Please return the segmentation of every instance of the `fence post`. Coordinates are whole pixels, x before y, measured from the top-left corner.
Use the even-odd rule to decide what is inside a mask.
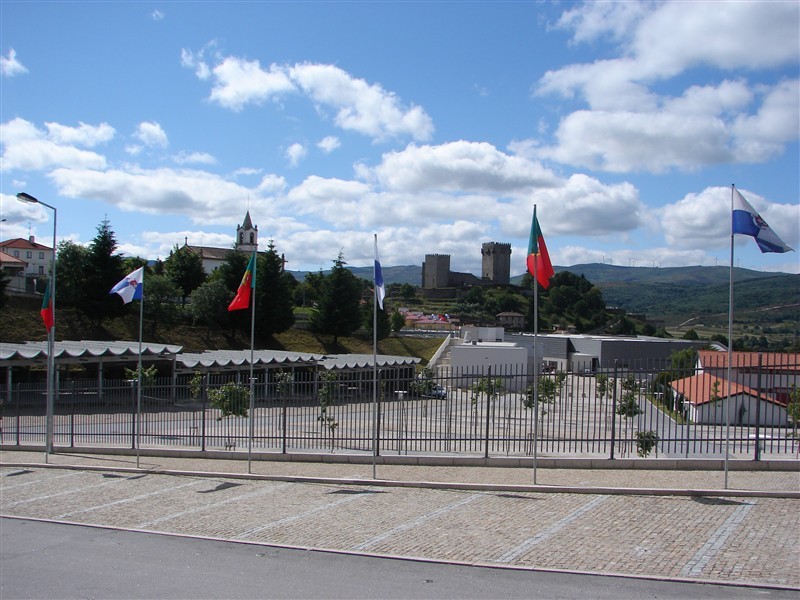
[[[761,396],[761,385],[762,363],[762,353],[758,353],[758,365],[756,391],[757,396],[756,399],[756,418],[755,441],[756,441],[755,448],[755,455],[754,460],[759,461],[761,457],[760,453],[761,449],[760,442],[760,418]]]
[[[491,364],[488,368],[488,378],[487,383],[488,389],[486,393],[487,402],[486,409],[485,438],[485,449],[484,458],[489,459],[489,447],[490,425],[490,415],[493,393],[492,370]]]
[[[132,379],[127,381],[129,381],[131,388],[131,410],[132,420],[131,437],[132,449],[136,449],[137,425],[138,425],[137,420],[136,402],[135,395],[135,386],[136,380]]]
[[[201,451],[206,451],[206,417],[207,403],[208,373],[202,376],[201,391],[201,404],[202,408],[201,417]]]
[[[614,363],[612,391],[612,410],[611,415],[612,419],[611,436],[611,441],[610,460],[614,460],[615,435],[616,433],[616,414],[617,392],[617,378],[618,374],[617,367],[617,361],[615,358]]]

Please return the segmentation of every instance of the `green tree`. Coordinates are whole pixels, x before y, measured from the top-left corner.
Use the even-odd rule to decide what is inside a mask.
[[[285,271],[283,258],[277,253],[273,241],[269,240],[267,252],[259,254],[257,261],[255,294],[256,302],[256,331],[263,336],[271,336],[285,331],[294,325],[294,292],[297,282],[293,276]]]
[[[0,269],[0,308],[2,308],[7,304],[8,300],[8,296],[6,292],[10,279],[5,270]]]
[[[385,339],[392,332],[390,317],[385,304],[383,309],[377,308],[377,340]],[[373,331],[375,308],[375,301],[370,297],[363,310],[363,327],[371,338]]]
[[[787,407],[787,413],[792,422],[793,432],[793,436],[796,440],[798,436],[798,426],[800,423],[800,389],[795,386],[792,386]]]
[[[179,288],[182,306],[185,306],[188,296],[196,289],[205,282],[207,276],[204,269],[201,256],[192,251],[187,245],[180,249],[176,244],[163,264],[164,271],[167,276]]]
[[[231,416],[247,417],[249,405],[249,390],[246,386],[232,382],[228,382],[219,387],[210,389],[209,388],[208,395],[210,403],[216,408],[220,410],[220,416],[216,419],[220,421],[226,417]]]
[[[557,382],[554,378],[543,375],[539,377],[536,391],[533,384],[529,385],[525,390],[523,398],[523,402],[526,409],[534,409],[538,400],[539,407],[538,410],[539,418],[539,422],[536,426],[543,427],[544,418],[547,413],[544,405],[553,404],[559,391],[559,387]]]
[[[700,339],[698,334],[697,333],[694,329],[689,329],[684,333],[683,338],[683,339],[688,340],[698,340]]]
[[[171,325],[177,321],[178,313],[176,301],[180,294],[179,289],[171,279],[165,276],[146,274],[146,296],[147,300],[142,307],[145,319],[150,322],[150,335],[154,336],[159,325]]]
[[[100,324],[104,319],[122,315],[125,311],[125,306],[118,296],[110,297],[108,292],[127,274],[123,268],[123,257],[116,252],[118,246],[115,235],[108,220],[104,219],[97,228],[97,234],[89,246],[85,267],[85,284],[82,302],[77,307],[80,312],[96,325]]]
[[[191,293],[189,299],[189,311],[194,321],[206,324],[206,337],[210,336],[212,329],[223,328],[229,321],[227,308],[233,297],[233,293],[225,285],[222,279],[215,279],[204,283]]]
[[[87,288],[86,276],[89,251],[86,247],[67,240],[58,243],[57,262],[57,300],[59,305],[77,307],[83,303]]]
[[[317,308],[312,315],[311,321],[312,327],[316,332],[333,336],[333,345],[338,346],[338,337],[350,335],[358,329],[362,322],[360,302],[361,298],[361,284],[351,271],[345,268],[345,263],[340,252],[329,275],[325,276]]]
[[[392,310],[390,317],[390,322],[391,330],[396,333],[401,331],[405,324],[405,316],[396,308]]]

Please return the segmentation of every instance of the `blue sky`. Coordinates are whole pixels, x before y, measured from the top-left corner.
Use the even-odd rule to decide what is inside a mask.
[[[248,207],[263,244],[272,239],[292,270],[328,269],[340,251],[351,266],[370,266],[376,233],[383,266],[421,264],[426,254],[450,254],[452,270],[480,273],[480,244],[489,241],[512,243],[512,274],[523,273],[534,203],[553,263],[565,266],[596,261],[628,266],[729,265],[731,183],[741,192],[786,243],[800,249],[800,2],[590,2],[17,2],[0,2],[0,203],[3,239],[30,235],[49,245],[52,235],[52,211],[14,200],[23,190],[58,208],[58,238],[87,244],[107,217],[124,254],[164,258],[176,243],[228,247]],[[752,239],[736,236],[736,265],[766,271],[800,272],[799,253],[761,254]]]

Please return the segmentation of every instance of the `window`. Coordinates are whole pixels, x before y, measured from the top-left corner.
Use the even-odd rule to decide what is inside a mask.
[[[45,253],[42,251],[40,251],[39,254],[39,259],[42,260],[45,258]]]
[[[31,251],[27,251],[26,254],[26,258],[32,258],[32,253]]]
[[[38,271],[40,275],[43,275],[44,273],[44,266],[40,265],[38,268]]]
[[[251,232],[249,238],[250,236],[250,244],[253,244],[254,242],[254,233]]]
[[[15,258],[19,258],[20,255],[19,250],[15,250],[14,249],[13,254]]]

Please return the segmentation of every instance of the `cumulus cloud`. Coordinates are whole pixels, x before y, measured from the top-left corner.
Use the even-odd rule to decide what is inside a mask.
[[[167,136],[161,125],[155,122],[141,122],[138,126],[134,135],[140,142],[149,147],[158,147],[165,148],[169,144]]]
[[[564,12],[556,27],[572,30],[575,44],[607,38],[618,45],[618,56],[588,64],[572,64],[546,73],[539,81],[535,91],[541,95],[553,94],[585,101],[588,106],[565,116],[558,126],[553,147],[542,147],[540,156],[575,166],[618,172],[644,171],[656,172],[733,162],[762,162],[781,152],[786,144],[798,139],[797,81],[764,86],[750,84],[744,79],[722,80],[716,85],[690,86],[679,96],[669,97],[656,90],[660,81],[674,80],[699,66],[725,73],[781,67],[797,63],[799,4],[775,2],[686,3],[668,2],[663,3],[588,3]],[[709,31],[735,33],[709,36]]]
[[[727,187],[709,187],[698,193],[688,194],[677,202],[665,206],[658,211],[658,221],[664,224],[664,235],[669,245],[677,247],[688,247],[708,249],[724,248],[730,242],[730,213],[731,189]],[[793,247],[797,247],[800,236],[800,205],[772,203],[754,193],[744,190],[739,190],[754,208],[783,240]],[[745,236],[736,236],[738,244],[751,240]]]
[[[267,218],[274,213],[274,208],[268,200],[259,196],[253,197],[250,190],[220,177],[203,171],[193,170],[158,169],[152,170],[131,167],[127,170],[111,169],[104,171],[84,169],[56,169],[48,175],[61,195],[101,201],[125,211],[162,215],[183,215],[200,224],[213,224],[226,221],[236,222],[241,219],[248,197],[250,197],[252,209]]]
[[[379,140],[400,136],[410,136],[414,139],[425,141],[433,135],[433,122],[420,106],[406,106],[392,93],[375,84],[355,77],[334,65],[305,63],[290,65],[272,64],[264,68],[259,61],[230,56],[213,56],[214,65],[210,66],[205,57],[207,48],[195,53],[183,48],[181,55],[181,65],[194,71],[199,79],[211,79],[213,83],[209,100],[231,110],[240,111],[249,104],[259,105],[270,99],[277,100],[289,94],[304,94],[322,111],[332,110],[334,123],[344,130],[353,131]]]
[[[78,127],[72,127],[52,122],[44,123],[48,130],[48,138],[55,143],[65,145],[76,145],[89,147],[93,147],[109,141],[113,139],[115,135],[115,129],[106,123],[95,126],[81,122]]]
[[[317,147],[322,150],[325,154],[329,154],[341,146],[340,140],[334,136],[327,136],[321,140],[317,143]]]
[[[3,149],[2,158],[2,171],[21,170],[42,170],[54,167],[101,169],[106,167],[106,160],[104,156],[63,143],[62,137],[73,135],[77,138],[83,137],[84,143],[109,135],[114,130],[102,125],[94,129],[89,126],[66,133],[71,128],[60,128],[48,123],[48,134],[37,128],[31,123],[23,119],[17,118],[0,125],[0,143]],[[90,129],[95,135],[89,135]]]
[[[286,149],[285,154],[291,166],[296,166],[305,158],[307,154],[307,150],[305,146],[299,143],[293,143]]]
[[[7,57],[0,55],[0,75],[7,77],[12,77],[27,73],[28,69],[20,62],[16,59],[16,52],[13,48],[9,50]]]
[[[459,141],[435,146],[422,146],[410,145],[404,150],[385,154],[381,164],[374,169],[374,175],[383,186],[390,190],[412,192],[443,190],[464,192],[483,192],[508,193],[542,187],[549,187],[557,184],[556,176],[540,164],[523,157],[505,154],[488,143]]]

